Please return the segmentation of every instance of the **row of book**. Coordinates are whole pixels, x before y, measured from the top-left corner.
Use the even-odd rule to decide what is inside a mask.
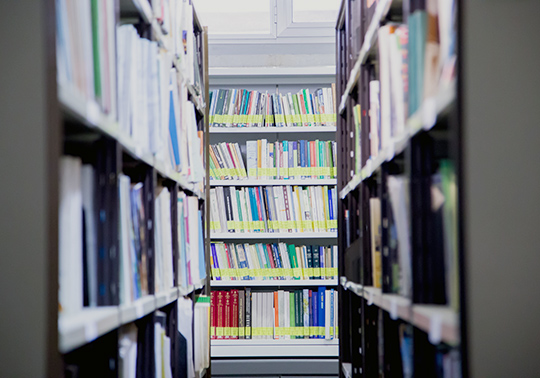
[[[115,29],[116,25],[114,1],[84,0],[56,0],[56,33],[57,73],[59,83],[74,88],[81,96],[87,100],[96,102],[104,113],[116,118],[116,48]]]
[[[142,182],[132,184],[128,176],[120,175],[119,180],[120,212],[120,267],[120,303],[128,303],[150,293],[149,285],[150,275],[148,268],[151,248],[146,231],[148,223],[151,219],[143,201],[146,193]],[[187,195],[179,191],[177,200],[178,248],[178,267],[176,279],[177,286],[186,288],[199,282],[206,277],[206,267],[204,255],[202,216],[197,197]],[[167,188],[159,188],[160,194],[155,198],[154,233],[154,239],[155,273],[153,277],[156,292],[174,287],[172,226],[171,209],[171,197]]]
[[[331,186],[283,186],[249,187],[220,186],[210,189],[210,227],[213,232],[233,233],[252,232],[332,232],[337,231],[337,195],[336,188]]]
[[[314,93],[310,93],[309,89],[302,89],[296,94],[264,93],[256,90],[236,89],[218,89],[210,92],[210,126],[215,127],[298,127],[321,126],[336,126],[336,101],[335,84],[330,88],[319,88]]]
[[[324,339],[329,340],[338,338],[338,296],[336,290],[322,287],[312,289],[265,291],[253,291],[249,288],[217,291],[211,291],[211,339]]]
[[[428,178],[424,189],[419,189],[418,185],[413,187],[407,177],[400,175],[389,175],[385,183],[389,202],[383,215],[380,198],[374,197],[369,200],[370,216],[371,244],[371,270],[373,286],[383,288],[383,292],[397,293],[405,297],[412,297],[415,303],[427,303],[448,304],[457,310],[459,299],[458,287],[457,224],[457,192],[455,170],[450,161],[444,160],[435,174]],[[416,208],[422,210],[422,215],[417,216],[413,221],[410,217],[412,203],[416,203]],[[419,190],[426,190],[430,194],[426,200],[420,202],[420,196],[414,194]],[[383,239],[383,228],[388,230]],[[382,254],[383,249],[387,249],[388,253]],[[386,226],[382,222],[382,218],[386,219]]]
[[[408,118],[416,113],[425,101],[432,99],[442,90],[450,88],[456,77],[456,0],[428,0],[419,2],[412,2],[407,24],[388,23],[378,29],[378,78],[374,68],[365,68],[364,75],[369,78],[368,93],[353,110],[355,129],[354,171],[358,173],[368,158],[375,159],[381,150],[387,149],[394,140],[404,135]],[[365,136],[361,131],[364,121],[367,125]],[[362,143],[362,138],[370,139],[368,143]],[[369,151],[361,151],[361,145]]]
[[[240,144],[224,142],[210,146],[210,171],[211,179],[290,179],[324,179],[335,178],[337,174],[336,161],[337,143],[333,141],[309,141],[305,140],[295,141],[280,141],[270,142],[266,139],[247,140],[243,156]],[[246,163],[244,163],[244,154]]]
[[[192,102],[188,100],[187,86],[180,79],[177,69],[173,67],[173,54],[166,50],[159,49],[157,42],[140,37],[134,25],[123,25],[118,28],[118,89],[119,93],[118,116],[121,134],[129,138],[138,153],[150,153],[169,166],[172,171],[179,172],[192,182],[202,182],[204,175],[202,149],[202,131],[198,130],[195,108]]]
[[[209,317],[210,305],[208,297],[199,296],[194,303],[190,298],[179,298],[172,308],[165,312],[157,311],[142,321],[125,326],[120,329],[118,344],[118,377],[127,378],[145,377],[170,378],[174,376],[195,378],[196,372],[200,372],[209,367],[209,348],[208,335],[210,331]]]
[[[292,244],[281,243],[265,244],[261,243],[249,244],[214,242],[211,245],[212,280],[274,280],[297,279],[337,279],[337,246],[300,245],[296,246]]]
[[[198,198],[179,192],[176,207],[178,230],[178,265],[175,273],[174,265],[171,194],[167,188],[156,188],[154,210],[150,210],[146,199],[154,189],[146,187],[143,182],[131,182],[131,178],[120,173],[117,185],[104,177],[110,177],[101,165],[83,164],[79,157],[63,156],[60,163],[59,248],[59,299],[61,311],[67,313],[76,313],[84,307],[108,306],[126,303],[148,294],[165,290],[175,286],[188,287],[197,283],[206,277],[206,266],[204,252],[202,214],[199,209]]]
[[[152,8],[153,14],[160,27],[162,40],[169,51],[172,52],[175,58],[175,63],[181,70],[183,78],[186,84],[191,84],[200,90],[200,71],[195,67],[199,67],[197,48],[197,42],[194,34],[193,23],[193,6],[192,1],[186,0],[151,0],[150,4]]]

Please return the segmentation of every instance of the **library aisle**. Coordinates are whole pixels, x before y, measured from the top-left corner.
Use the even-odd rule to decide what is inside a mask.
[[[0,182],[0,284],[2,288],[0,318],[1,377],[104,378],[181,378],[534,377],[540,375],[540,324],[538,231],[540,212],[538,148],[540,109],[539,53],[533,28],[540,13],[540,3],[469,0],[32,0],[0,3]]]

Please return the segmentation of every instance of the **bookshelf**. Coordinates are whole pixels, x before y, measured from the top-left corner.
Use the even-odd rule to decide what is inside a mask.
[[[537,189],[540,176],[537,153],[540,86],[536,84],[538,53],[531,30],[540,11],[538,2],[491,2],[472,0],[458,2],[458,73],[453,103],[448,110],[458,117],[457,148],[460,234],[460,300],[457,337],[462,357],[462,377],[537,376],[540,364],[534,352],[539,349],[538,324],[540,308],[533,289],[539,286],[538,235],[536,221],[539,217]],[[97,326],[85,326],[86,317],[64,324],[79,335],[70,340],[96,335],[96,339],[65,354],[61,353],[58,308],[58,249],[59,163],[66,119],[77,128],[112,139],[107,131],[97,131],[93,125],[100,124],[106,129],[107,118],[95,119],[88,115],[73,121],[65,104],[76,99],[74,95],[64,96],[57,82],[55,0],[45,0],[37,6],[34,0],[0,1],[0,19],[3,27],[0,44],[7,52],[0,60],[1,91],[0,114],[1,195],[0,282],[2,288],[1,335],[2,375],[17,377],[64,377],[64,361],[89,353],[95,356],[95,367],[102,366],[103,353],[116,355],[120,321],[118,307],[88,316]],[[295,375],[335,375],[339,363],[330,364],[323,358],[246,358],[241,365],[246,374],[275,376],[275,365],[286,366]],[[369,306],[363,298],[364,282],[350,274],[361,272],[353,261],[340,269],[340,276],[348,276],[347,291],[342,287],[342,335],[349,335],[350,323],[358,328],[360,317],[347,317],[355,306],[371,316],[376,304]],[[346,195],[343,201],[359,197],[360,189],[377,178],[388,164],[408,153],[407,147],[398,156],[377,166],[371,174]],[[360,375],[357,364],[346,360],[351,349],[347,347],[340,352],[345,358],[339,369],[345,377]],[[238,370],[237,361],[215,358],[212,364],[233,377]],[[350,102],[359,96],[352,85],[341,115],[348,117]],[[341,73],[337,82],[342,95],[351,75]],[[428,131],[421,130],[412,140],[423,134],[440,132],[441,119]],[[376,56],[376,43],[372,42],[364,63]],[[114,376],[118,374],[93,374],[92,366],[85,365],[94,377]],[[416,334],[418,341],[427,337],[429,332],[421,331]],[[347,176],[339,185],[340,192],[352,178]],[[358,57],[353,53],[348,67],[353,68]],[[81,114],[88,112],[88,103],[82,102]],[[289,76],[289,81],[298,80],[297,71]],[[153,16],[147,12],[145,23],[150,24]],[[392,6],[383,22],[393,15]],[[177,301],[182,299],[187,290],[180,292]],[[391,326],[396,321],[386,319],[385,323]],[[357,348],[360,339],[351,338]],[[354,361],[362,361],[362,356],[356,355]],[[360,63],[357,82],[362,76]],[[372,336],[374,329],[364,328]],[[129,153],[121,153],[136,161]]]
[[[340,339],[341,376],[361,377],[378,375],[461,376],[462,353],[463,349],[460,316],[462,309],[459,241],[457,213],[460,183],[457,179],[460,155],[456,76],[442,76],[439,70],[434,79],[416,57],[425,47],[420,38],[427,30],[415,28],[419,18],[431,16],[416,4],[390,0],[383,0],[373,3],[356,0],[344,0],[337,23],[338,62],[337,83],[340,100],[338,127],[340,159],[338,176],[340,229],[339,240],[341,306],[340,325],[347,336]],[[442,67],[455,67],[455,51],[440,49],[436,54]],[[457,29],[441,27],[439,44],[457,40]],[[428,207],[438,193],[445,201],[438,209]],[[453,18],[445,12],[438,15],[441,23]],[[434,356],[446,361],[447,365],[437,362]],[[451,167],[449,172],[439,167]]]
[[[314,372],[306,358],[311,358],[311,363],[321,363],[320,371],[332,372],[338,355],[338,342],[336,337],[330,340],[312,338],[300,339],[278,336],[278,339],[211,339],[211,355],[216,374],[231,374],[235,375],[248,374],[251,368],[246,368],[246,363],[253,366],[253,372],[267,371],[267,374],[293,374],[293,371]],[[290,127],[209,127],[210,144],[220,142],[237,143],[246,162],[246,143],[251,140],[266,139],[270,142],[279,141],[315,140],[328,141],[334,140],[336,127],[332,125],[324,126]],[[323,246],[336,244],[338,234],[334,231],[309,232],[224,232],[215,229],[211,234],[212,243],[245,243],[254,244],[283,243],[295,245],[317,244]],[[213,294],[235,290],[245,290],[250,289],[252,293],[279,291],[289,293],[306,289],[316,291],[321,287],[336,290],[338,285],[337,279],[255,279],[251,280],[222,278],[222,280],[211,280]],[[281,84],[282,77],[269,75],[267,71],[264,75],[236,75],[229,77],[217,76],[218,85],[214,84],[214,89],[231,88],[253,90],[271,93],[295,93],[306,88],[313,92],[319,87],[330,87],[331,78],[316,79],[309,85],[294,84],[294,78],[287,78]],[[335,178],[309,178],[267,179],[247,178],[242,179],[210,180],[207,190],[220,187],[233,186],[237,188],[259,187],[263,188],[280,187],[293,187],[304,188],[325,186],[334,187],[337,182]],[[297,363],[296,367],[282,361]],[[265,274],[270,277],[271,269]],[[272,367],[266,368],[268,361]],[[273,85],[267,83],[275,80]],[[321,78],[325,73],[319,73]]]
[[[55,326],[57,346],[52,345],[59,370],[68,375],[116,376],[130,364],[137,364],[138,375],[148,376],[157,364],[162,364],[176,376],[182,375],[180,337],[206,326],[208,338],[202,340],[203,349],[194,352],[196,364],[193,368],[199,377],[209,376],[209,329],[204,314],[204,297],[209,294],[208,248],[204,241],[205,177],[195,173],[204,167],[204,154],[187,145],[203,146],[209,136],[205,100],[208,96],[207,33],[189,2],[176,2],[189,21],[181,26],[193,43],[177,55],[178,41],[166,23],[172,21],[167,13],[160,14],[160,3],[146,0],[123,0],[103,3],[62,0],[52,8],[56,15],[58,58],[53,65],[58,73],[57,90],[59,126],[55,164],[59,166],[59,193],[55,197],[60,204],[52,211],[58,221],[58,248],[52,253],[60,266],[54,280],[60,288]],[[135,359],[122,352],[128,339],[142,353]],[[191,154],[179,163],[172,164],[178,151]],[[124,76],[137,71],[136,79],[126,81]],[[185,242],[188,221],[192,243]],[[191,323],[186,316],[179,317],[179,311],[191,313]],[[154,350],[160,337],[166,347]],[[147,60],[144,66],[136,60],[143,57]],[[169,131],[170,124],[176,128],[174,136]],[[80,60],[93,54],[94,60]],[[80,21],[80,26],[73,23],[74,16]],[[82,223],[77,220],[79,212],[83,215]],[[173,150],[167,151],[167,141]],[[192,269],[186,265],[189,257]]]

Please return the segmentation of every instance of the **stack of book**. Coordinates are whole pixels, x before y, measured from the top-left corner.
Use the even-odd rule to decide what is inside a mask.
[[[210,212],[210,228],[215,232],[241,233],[246,232],[286,232],[290,233],[315,232],[330,232],[337,231],[337,195],[336,188],[331,186],[290,186],[249,187],[219,186],[210,190],[211,207]]]
[[[211,244],[211,254],[212,280],[273,280],[296,279],[335,279],[337,275],[337,246],[296,245],[281,243],[265,244],[261,243],[247,244],[215,242]]]
[[[264,93],[255,90],[251,91],[243,89],[218,89],[210,92],[210,126],[215,127],[290,127],[313,126],[336,126],[336,100],[335,87],[333,83],[331,88],[321,88],[312,93],[307,89],[303,89],[296,94]]]
[[[310,289],[266,291],[253,291],[249,288],[239,290],[235,289],[226,291],[212,291],[211,334],[211,339],[324,339],[329,340],[338,338],[337,314],[338,304],[338,298],[337,291],[323,287]]]

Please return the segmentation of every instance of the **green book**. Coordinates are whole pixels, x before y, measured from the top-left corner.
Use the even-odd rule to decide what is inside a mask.
[[[296,327],[296,323],[295,312],[296,314],[295,307],[295,298],[294,293],[292,290],[291,292],[287,292],[289,293],[289,297],[290,319],[290,327],[295,329]],[[295,337],[291,332],[291,339],[296,339],[296,335]]]
[[[298,268],[298,262],[297,260],[295,246],[291,244],[287,246],[291,265],[292,268]],[[299,277],[295,277],[297,276],[293,274],[293,279],[299,279]]]
[[[294,105],[295,113],[295,114],[299,115],[298,119],[302,113],[300,109],[299,103],[298,100],[298,96],[297,94],[293,94],[292,96]],[[302,126],[301,124],[299,125],[297,123],[297,126]]]
[[[102,97],[101,75],[100,54],[100,36],[99,13],[99,0],[91,0],[92,33],[93,58],[94,70],[94,88],[96,99],[101,99]]]

